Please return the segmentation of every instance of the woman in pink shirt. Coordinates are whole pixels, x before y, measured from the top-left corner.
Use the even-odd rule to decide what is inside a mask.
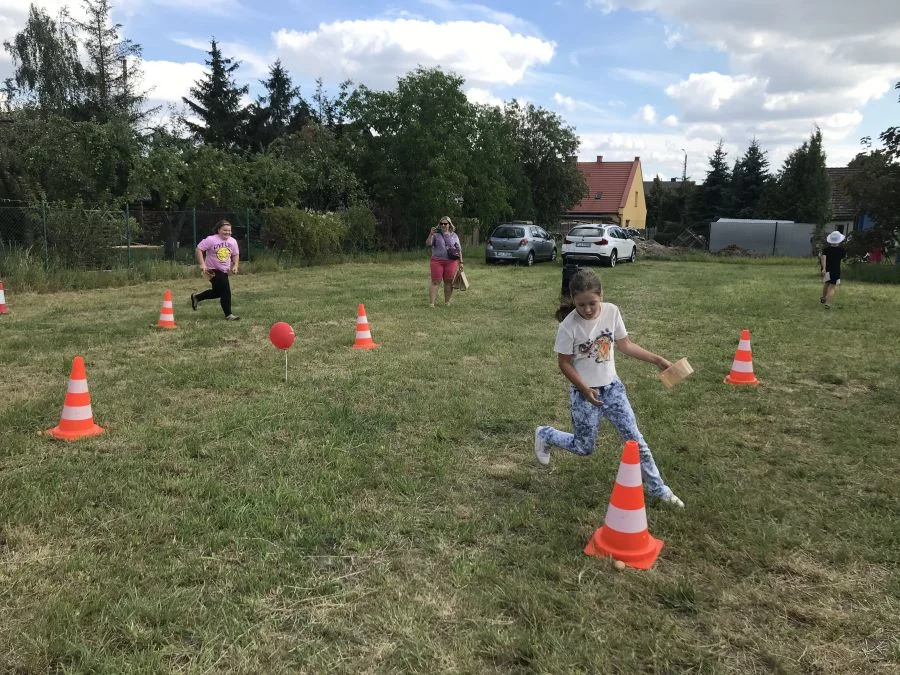
[[[216,224],[215,233],[205,238],[197,245],[196,256],[203,275],[210,281],[212,288],[200,293],[191,293],[192,310],[196,310],[200,302],[207,299],[219,298],[226,320],[231,321],[240,320],[232,313],[231,302],[231,291],[229,281],[229,274],[237,274],[239,265],[239,250],[237,242],[232,236],[232,227],[229,221],[221,220]]]
[[[431,282],[429,288],[429,305],[434,308],[441,280],[444,284],[444,297],[445,305],[450,305],[453,291],[453,282],[458,268],[462,266],[462,255],[460,239],[455,232],[455,228],[449,216],[444,216],[439,221],[438,227],[432,227],[426,239],[426,246],[432,246],[432,253],[430,261]]]

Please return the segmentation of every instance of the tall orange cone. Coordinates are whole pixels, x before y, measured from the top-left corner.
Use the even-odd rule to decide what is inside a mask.
[[[730,373],[724,378],[724,382],[735,385],[758,385],[759,383],[754,374],[753,370],[752,355],[750,343],[750,331],[745,329],[741,334],[739,344],[733,362]]]
[[[157,327],[169,329],[176,328],[174,317],[173,301],[171,292],[168,288],[165,292],[159,319],[157,323]]]
[[[636,441],[628,440],[624,448],[618,472],[603,526],[596,530],[584,550],[585,554],[600,557],[610,557],[638,569],[650,569],[656,560],[664,542],[649,535],[647,524],[638,445]]]
[[[371,349],[381,346],[373,342],[364,306],[362,303],[358,305],[358,311],[355,342],[351,347],[355,349]]]
[[[5,300],[5,295],[4,288],[2,280],[0,280],[0,315],[4,315],[8,313],[7,306]]]
[[[95,436],[103,433],[104,429],[94,423],[83,358],[77,355],[73,361],[71,372],[60,421],[58,425],[46,431],[47,434],[62,440],[73,441],[84,437]]]

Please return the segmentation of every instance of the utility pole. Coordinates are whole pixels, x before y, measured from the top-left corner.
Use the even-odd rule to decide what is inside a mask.
[[[684,158],[681,190],[682,195],[681,216],[681,226],[683,231],[685,226],[687,203],[686,175],[687,159],[687,153],[683,148]]]

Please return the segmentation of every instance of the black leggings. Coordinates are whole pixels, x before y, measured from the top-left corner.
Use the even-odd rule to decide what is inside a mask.
[[[231,301],[231,293],[229,281],[227,273],[217,270],[209,270],[213,275],[210,280],[212,288],[195,295],[197,301],[220,298],[221,307],[226,317],[232,314]]]

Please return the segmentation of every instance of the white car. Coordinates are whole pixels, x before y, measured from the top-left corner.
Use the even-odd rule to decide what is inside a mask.
[[[634,262],[636,258],[636,245],[633,239],[627,236],[618,226],[603,224],[578,224],[565,237],[562,249],[563,262],[597,262],[612,267],[618,262],[624,260]]]

